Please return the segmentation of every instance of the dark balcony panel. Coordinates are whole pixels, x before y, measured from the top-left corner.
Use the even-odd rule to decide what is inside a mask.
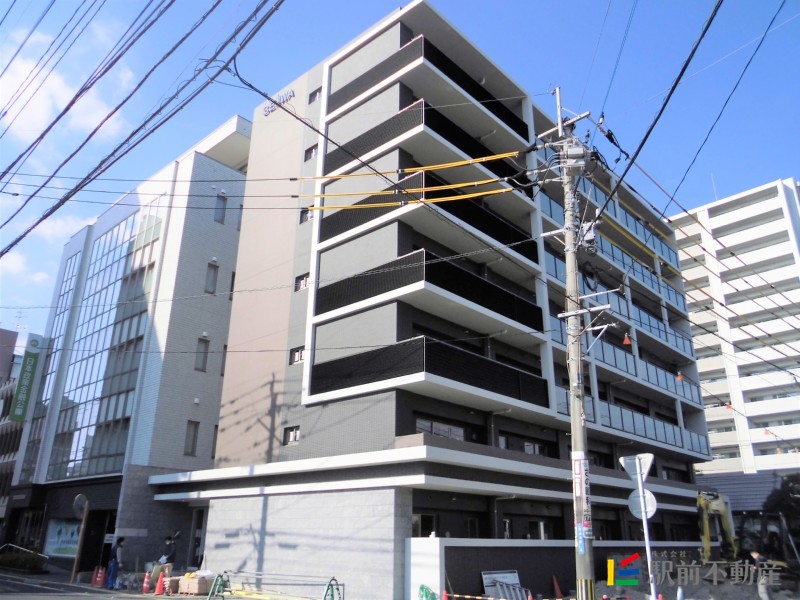
[[[450,262],[445,261],[426,264],[425,277],[427,281],[461,297],[520,323],[537,331],[543,331],[543,318],[541,308],[532,302],[515,295],[484,279],[473,274]],[[426,253],[426,262],[438,257]]]
[[[417,37],[388,58],[377,65],[371,68],[342,87],[329,95],[327,109],[329,113],[336,110],[365,91],[371,88],[423,55],[423,37]]]
[[[367,299],[424,279],[424,252],[416,252],[385,264],[377,268],[319,288],[316,298],[316,314],[320,314]]]
[[[347,209],[339,210],[323,218],[320,225],[320,241],[323,242],[395,210],[398,206],[387,206],[385,207],[375,207],[367,209]],[[410,195],[401,193],[398,188],[402,190],[419,188],[423,187],[423,180],[422,173],[418,173],[401,181],[394,186],[385,188],[384,192],[395,188],[397,193],[390,195],[373,195],[354,203],[354,206],[392,202],[400,202],[410,199],[419,199],[422,195],[415,193]]]
[[[450,345],[425,338],[425,368],[426,372],[536,405],[544,407],[548,407],[548,393],[546,380],[503,364],[454,347]]]
[[[525,122],[499,101],[478,82],[471,77],[453,61],[431,43],[425,39],[424,44],[424,54],[429,61],[474,98],[483,104],[483,106],[491,112],[524,139],[528,140],[528,128]]]
[[[393,55],[365,72],[329,96],[328,101],[328,111],[333,112],[360,94],[376,85],[423,55],[426,59],[512,130],[524,139],[528,140],[528,127],[526,123],[429,41],[420,36],[401,48]],[[424,95],[424,90],[417,90],[417,95]]]
[[[413,340],[314,365],[312,369],[310,391],[312,395],[371,383],[424,371],[424,343],[422,337]]]
[[[310,393],[314,395],[382,381],[415,373],[425,372],[542,407],[548,407],[548,396],[546,380],[447,344],[426,338],[417,338],[397,344],[318,364],[312,367]]]
[[[389,142],[423,123],[435,132],[471,158],[479,158],[495,154],[494,153],[436,110],[427,105],[422,101],[417,101],[386,121],[331,151],[326,154],[324,172],[328,174],[359,158],[378,147]],[[498,177],[514,177],[515,182],[522,186],[521,191],[532,199],[533,195],[530,179],[524,174],[518,175],[519,169],[504,159],[485,162],[483,166]]]
[[[492,155],[496,153],[482,144],[435,109],[425,105],[425,125],[472,158],[478,158]],[[484,163],[484,167],[499,177],[511,177],[519,174],[519,169],[514,166],[506,160],[497,160]],[[524,174],[515,177],[517,184],[525,186],[520,190],[531,198],[534,197],[530,179]]]
[[[538,264],[538,246],[526,232],[512,224],[490,210],[480,205],[477,201],[467,200],[454,202],[443,202],[437,206],[443,210],[483,232],[503,244],[514,244],[511,249],[521,255]]]
[[[420,250],[360,274],[319,288],[316,300],[316,314],[322,314],[378,295],[423,280],[537,331],[543,331],[543,314],[541,308],[531,301],[516,295],[448,261],[437,261],[438,257],[424,250]]]
[[[409,107],[375,127],[326,154],[324,173],[328,174],[357,159],[372,150],[390,141],[423,123],[423,113],[420,103]]]

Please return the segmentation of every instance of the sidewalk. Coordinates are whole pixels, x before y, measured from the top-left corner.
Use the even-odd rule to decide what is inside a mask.
[[[0,570],[0,578],[17,582],[46,585],[51,585],[67,592],[108,594],[110,598],[121,597],[141,596],[141,590],[108,590],[91,586],[92,572],[76,574],[75,583],[70,583],[71,571],[49,563],[45,567],[46,572],[34,574],[23,574],[19,572]]]

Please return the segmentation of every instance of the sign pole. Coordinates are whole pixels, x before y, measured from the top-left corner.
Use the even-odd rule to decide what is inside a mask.
[[[636,470],[637,482],[641,512],[646,552],[648,577],[650,586],[652,600],[657,599],[655,580],[652,570],[652,565],[651,546],[649,537],[648,516],[646,505],[645,496],[644,479],[641,458],[638,454],[635,458],[636,462]]]

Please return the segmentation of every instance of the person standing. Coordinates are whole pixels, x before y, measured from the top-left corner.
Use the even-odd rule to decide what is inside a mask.
[[[116,589],[117,580],[119,569],[121,569],[123,565],[122,560],[123,552],[123,548],[125,541],[125,537],[118,537],[111,550],[111,557],[108,563],[107,567],[106,588],[110,590]]]
[[[168,581],[172,573],[172,568],[176,555],[175,545],[173,537],[169,535],[165,537],[165,543],[162,555],[158,561],[162,565],[162,569],[164,573],[165,585],[168,585]]]

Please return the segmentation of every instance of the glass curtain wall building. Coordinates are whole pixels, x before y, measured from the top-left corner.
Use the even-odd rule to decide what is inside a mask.
[[[193,565],[198,557],[196,538],[201,538],[205,513],[185,506],[178,510],[153,504],[146,477],[165,470],[209,468],[213,460],[230,306],[230,290],[226,283],[233,280],[251,122],[236,116],[118,201],[91,225],[76,233],[65,247],[48,324],[46,360],[40,395],[30,408],[22,442],[24,453],[15,475],[11,515],[14,525],[6,530],[6,542],[24,538],[49,555],[68,560],[76,554],[76,542],[60,540],[57,534],[76,526],[70,503],[78,492],[89,499],[89,532],[81,552],[81,569],[105,563],[111,537],[125,536],[129,561],[153,559],[164,536],[182,528],[187,533],[179,545],[178,565]]]

